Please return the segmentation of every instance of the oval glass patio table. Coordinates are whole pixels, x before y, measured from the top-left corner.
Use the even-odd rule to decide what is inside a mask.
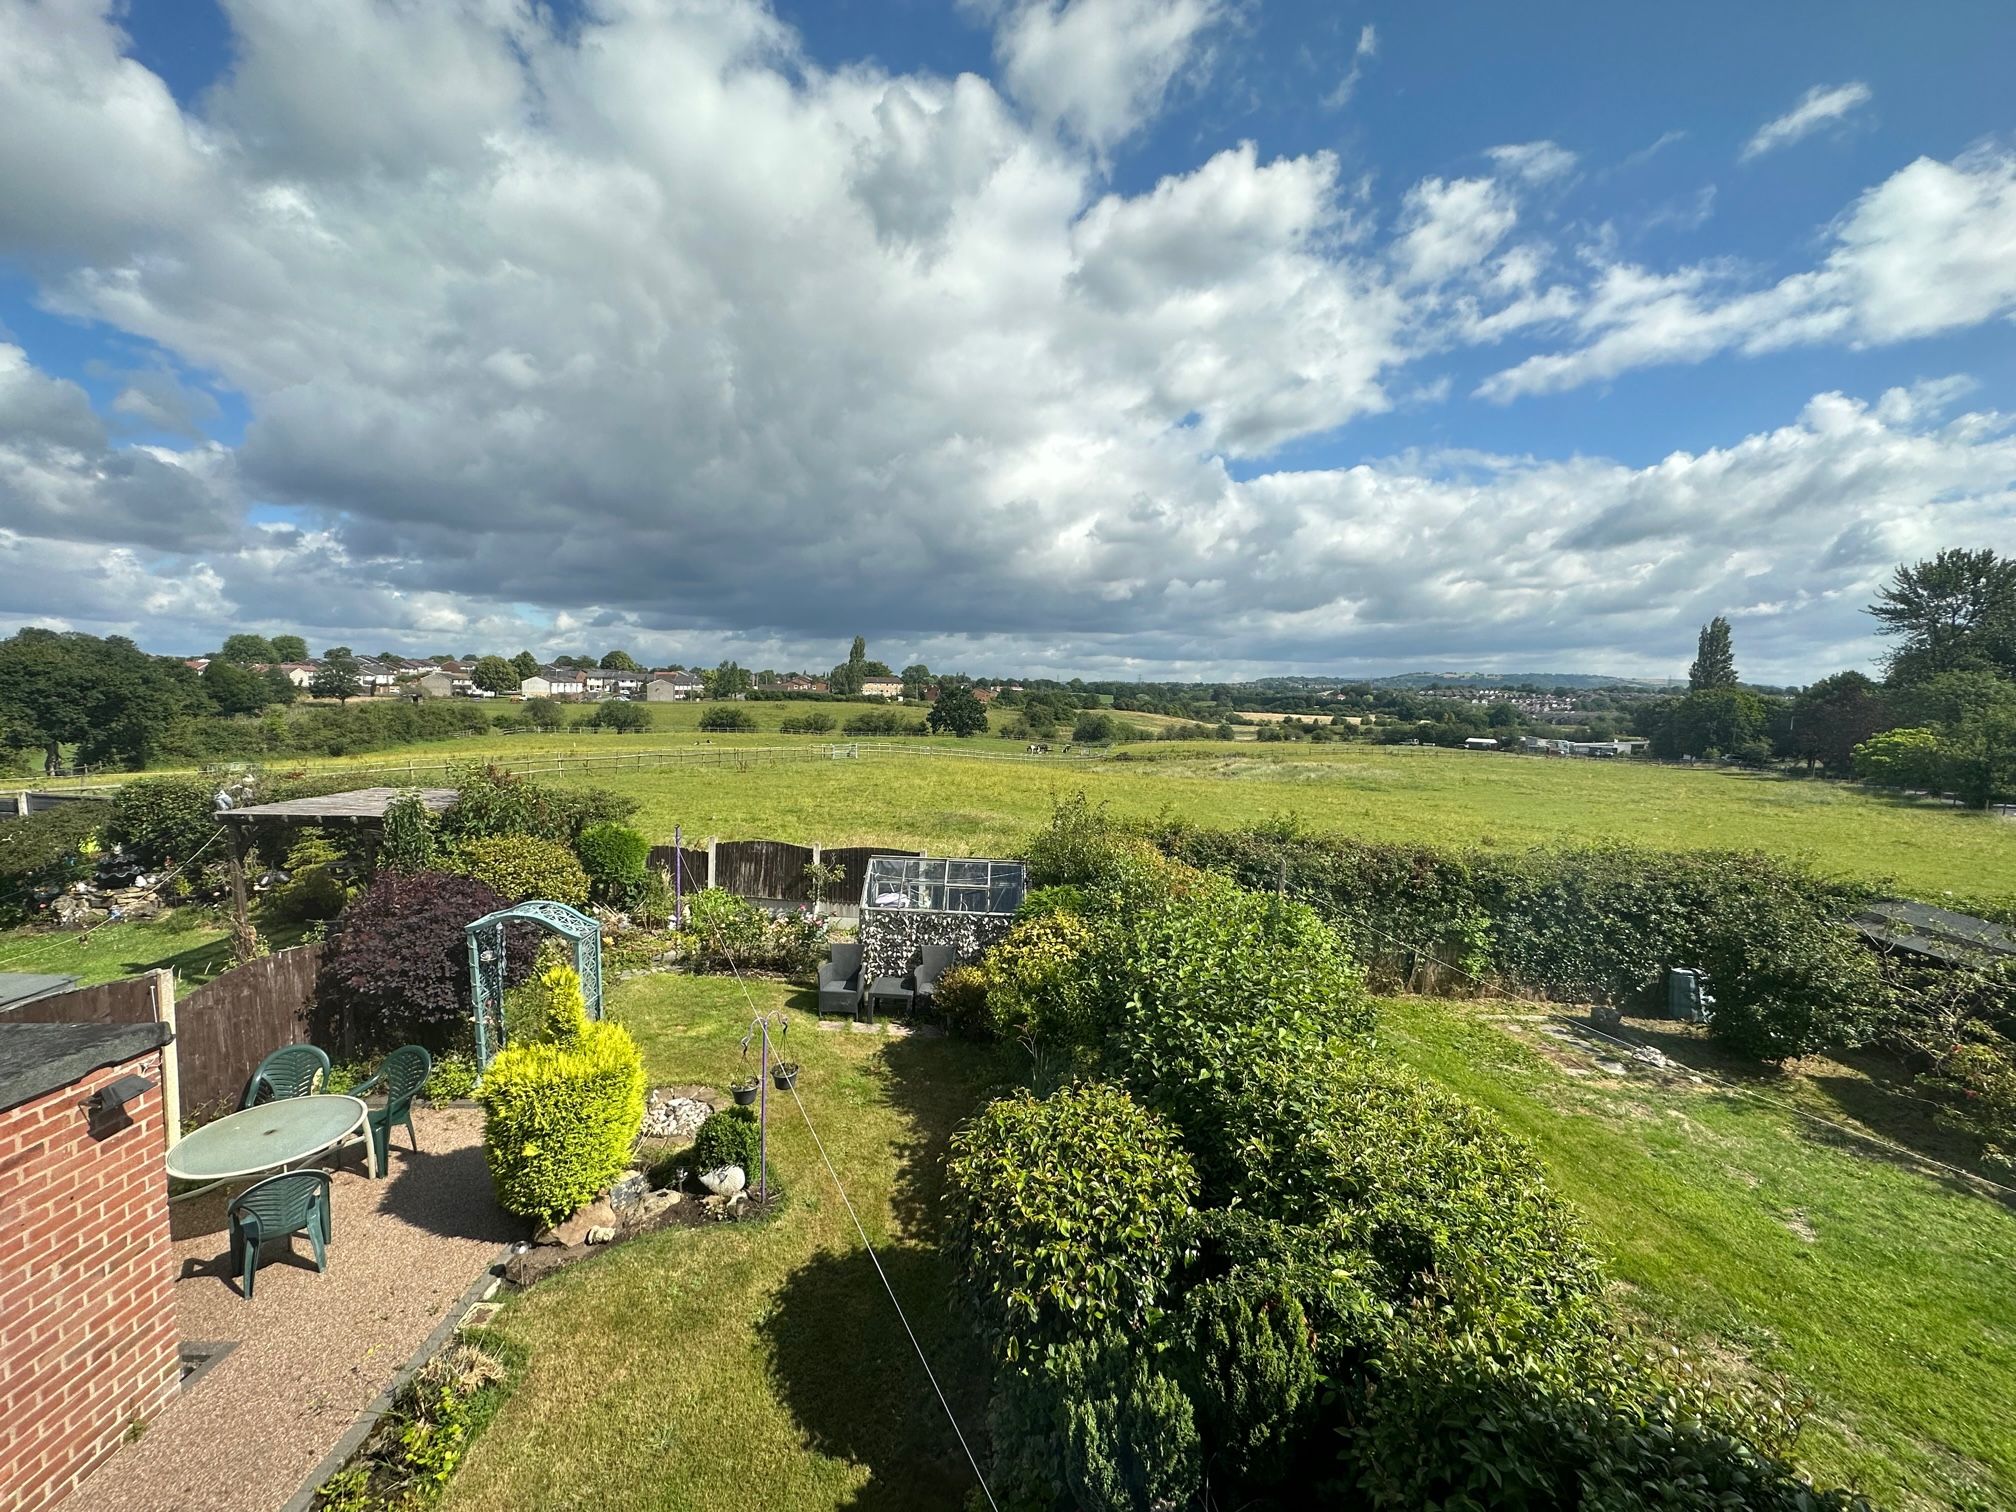
[[[166,1152],[167,1175],[177,1180],[208,1184],[179,1196],[192,1197],[236,1179],[284,1170],[358,1136],[364,1140],[367,1167],[378,1176],[368,1129],[366,1104],[359,1098],[340,1095],[319,1095],[279,1100],[236,1112],[192,1131]]]

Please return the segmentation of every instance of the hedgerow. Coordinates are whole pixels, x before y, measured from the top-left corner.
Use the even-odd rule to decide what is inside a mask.
[[[1647,1006],[1657,1003],[1666,966],[1694,966],[1708,971],[1717,1004],[1711,1031],[1741,1053],[1773,1061],[1867,1038],[1880,994],[1874,969],[1846,921],[1867,898],[1866,890],[1825,879],[1796,864],[1749,853],[1654,851],[1612,846],[1502,854],[1380,844],[1273,829],[1214,831],[1171,826],[1155,835],[1166,854],[1257,889],[1281,889],[1315,908],[1380,985],[1426,990],[1469,990],[1481,979],[1539,995]]]
[[[996,1361],[989,1420],[1001,1506],[1044,1511],[1190,1506],[1277,1503],[1293,1487],[1298,1504],[1612,1509],[1849,1508],[1858,1501],[1812,1488],[1790,1463],[1797,1413],[1708,1381],[1688,1364],[1641,1350],[1607,1308],[1602,1270],[1529,1149],[1480,1110],[1381,1058],[1363,982],[1335,933],[1314,910],[1142,852],[1082,804],[1067,806],[1034,848],[1041,882],[1080,889],[1048,898],[1035,923],[1068,919],[1081,941],[1056,967],[1085,972],[1083,1013],[1028,1022],[1067,1040],[1102,1079],[993,1103],[956,1137],[948,1164],[952,1243],[962,1299]]]

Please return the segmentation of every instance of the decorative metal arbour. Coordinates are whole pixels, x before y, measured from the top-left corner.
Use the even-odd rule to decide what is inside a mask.
[[[589,1019],[602,1017],[601,925],[570,905],[550,900],[530,900],[475,920],[465,927],[470,963],[478,1069],[487,1069],[494,1052],[504,1044],[503,1000],[506,986],[508,925],[526,922],[569,940]]]
[[[875,855],[868,859],[862,896],[863,913],[885,909],[933,913],[1012,914],[1021,902],[1027,887],[1026,865],[1019,861],[980,859]]]

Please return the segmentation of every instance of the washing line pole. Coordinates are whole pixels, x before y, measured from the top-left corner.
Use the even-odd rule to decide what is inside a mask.
[[[682,827],[675,823],[675,907],[673,917],[673,926],[676,931],[683,925],[683,848]]]

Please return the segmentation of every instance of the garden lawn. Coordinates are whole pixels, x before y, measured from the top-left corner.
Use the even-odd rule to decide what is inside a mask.
[[[1789,1376],[1819,1401],[1799,1454],[1822,1481],[1853,1482],[1887,1508],[2016,1508],[2016,1291],[2016,1205],[1841,1137],[1755,1097],[1636,1065],[1622,1078],[1601,1072],[1594,1057],[1538,1032],[1546,1017],[1501,1005],[1411,999],[1385,1003],[1382,1034],[1391,1049],[1435,1080],[1492,1109],[1540,1152],[1558,1189],[1575,1203],[1637,1310],[1706,1344],[1711,1354]],[[1759,1090],[1848,1120],[1855,1110],[1887,1124],[1889,1097],[1831,1061]],[[1909,1134],[1908,1115],[1887,1130]]]
[[[451,1485],[446,1506],[466,1509],[655,1508],[710,1512],[868,1507],[936,1512],[960,1506],[973,1478],[790,1096],[771,1091],[772,1168],[789,1190],[783,1210],[768,1222],[667,1230],[576,1265],[510,1302],[496,1326],[531,1352],[526,1375]],[[817,1031],[809,994],[766,980],[749,981],[754,1009],[790,1011],[786,1054],[803,1065],[798,1089],[950,1399],[971,1432],[985,1405],[978,1353],[948,1310],[949,1274],[930,1243],[944,1139],[984,1096],[999,1060],[963,1042]],[[725,1087],[744,1067],[737,1045],[753,1014],[735,980],[657,975],[610,984],[610,1009],[639,1039],[653,1086],[694,1082]]]
[[[223,912],[185,906],[144,921],[107,923],[87,930],[26,927],[0,933],[0,972],[51,972],[77,976],[82,986],[110,981],[161,968],[173,968],[182,986],[200,985],[230,966],[229,932]]]

